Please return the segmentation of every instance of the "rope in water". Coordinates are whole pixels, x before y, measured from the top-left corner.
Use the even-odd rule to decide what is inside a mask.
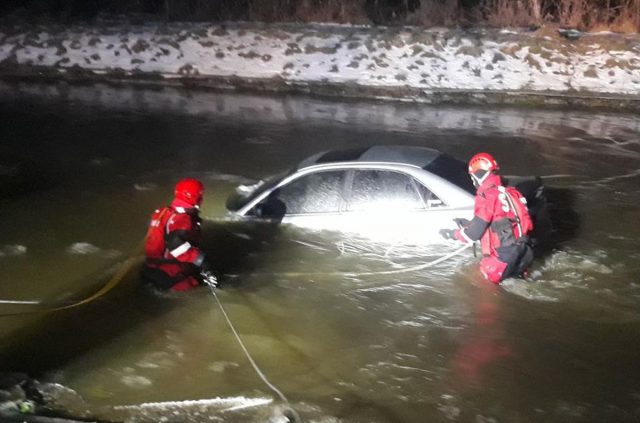
[[[231,321],[215,291],[214,286],[209,286],[211,292],[230,328],[248,360],[257,374],[261,379],[287,406],[293,417],[295,422],[300,422],[302,421],[299,415],[291,406],[285,395],[274,385],[270,382],[253,359]],[[331,274],[339,275],[360,276],[403,273],[417,270],[421,270],[441,263],[453,257],[468,248],[474,244],[466,244],[452,252],[441,257],[433,261],[424,264],[403,269],[398,269],[389,271],[352,273],[338,272],[320,273],[324,275]],[[287,275],[309,275],[314,273],[287,273]]]
[[[259,367],[248,350],[231,321],[215,291],[214,286],[209,286],[211,292],[227,323],[248,360],[256,373],[260,378],[283,402],[288,408],[290,416],[285,415],[290,420],[297,422],[302,422],[302,420],[297,412],[293,408],[285,395],[272,383],[268,379]],[[131,257],[121,265],[119,269],[113,277],[100,289],[92,295],[82,300],[77,302],[43,310],[36,310],[24,313],[20,313],[0,314],[1,316],[61,310],[70,308],[85,304],[105,294],[119,284],[123,278],[128,272],[135,261],[135,257]],[[357,276],[394,274],[420,270],[436,265],[453,257],[472,245],[473,244],[466,244],[458,249],[433,261],[424,264],[403,269],[397,269],[388,271],[351,273],[339,272],[321,273],[324,274],[329,274]],[[0,300],[0,304],[20,304],[37,305],[42,303],[37,301]],[[314,273],[289,273],[286,275],[308,275]]]
[[[371,276],[397,274],[421,270],[437,265],[457,255],[466,249],[474,245],[473,243],[464,244],[464,245],[452,252],[432,261],[423,264],[405,268],[385,271],[359,272],[342,272],[338,271],[332,272],[293,272],[271,273],[268,275],[275,276],[285,276],[289,277],[304,276],[311,276],[315,275],[320,276],[345,276],[352,277]],[[254,273],[253,276],[263,276],[266,274],[260,273]]]
[[[29,305],[42,305],[46,307],[45,309],[30,310],[20,312],[4,313],[0,313],[0,317],[49,312],[64,310],[76,307],[90,302],[106,294],[113,289],[122,281],[124,277],[130,270],[139,257],[135,255],[133,255],[120,265],[116,272],[107,283],[94,293],[85,298],[75,302],[48,303],[40,301],[35,301],[4,300],[0,300],[0,304]],[[137,252],[140,248],[138,246]]]
[[[286,405],[293,416],[295,422],[300,422],[302,421],[297,412],[293,409],[285,395],[272,383],[268,379],[259,367],[252,357],[232,323],[221,302],[217,295],[213,286],[209,286],[210,290],[222,313],[225,318],[227,323],[235,337],[248,360],[259,377]]]
[[[386,271],[372,272],[350,273],[345,273],[345,275],[354,276],[364,276],[383,275],[403,273],[414,271],[421,270],[434,266],[443,262],[457,255],[466,249],[472,246],[474,244],[470,243],[469,244],[465,244],[456,250],[437,259],[423,264],[406,268],[401,269],[397,269]]]

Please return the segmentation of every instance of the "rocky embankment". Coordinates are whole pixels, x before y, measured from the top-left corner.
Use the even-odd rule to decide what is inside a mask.
[[[0,373],[0,421],[5,422],[58,423],[72,423],[77,421],[61,417],[61,414],[50,407],[47,403],[47,391],[51,391],[51,386],[45,384],[41,384],[24,374],[18,373]]]
[[[87,403],[76,391],[57,383],[40,382],[22,373],[0,373],[0,423],[60,423],[105,422],[149,423],[166,422],[231,421],[286,423],[290,420],[286,414],[287,407],[275,404],[271,398],[263,397],[248,398],[244,397],[233,397],[178,401],[109,406],[97,406]]]
[[[92,25],[58,26],[0,25],[0,75],[7,77],[26,77],[130,81],[175,85],[192,85],[215,88],[317,93],[326,95],[410,99],[431,102],[548,103],[628,106],[635,108],[640,100],[640,35],[561,33],[557,29],[545,28],[535,31],[426,29],[310,25],[303,26],[238,23],[220,24],[184,23],[135,25],[118,23]]]

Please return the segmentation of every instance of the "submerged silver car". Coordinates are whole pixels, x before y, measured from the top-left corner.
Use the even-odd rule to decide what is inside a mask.
[[[443,228],[455,228],[454,218],[472,218],[475,190],[468,175],[466,163],[433,149],[414,146],[373,146],[371,147],[321,152],[303,161],[290,171],[249,187],[243,185],[226,201],[229,214],[232,219],[274,221],[315,230],[329,230],[349,233],[384,242],[426,243],[444,242],[437,232]]]

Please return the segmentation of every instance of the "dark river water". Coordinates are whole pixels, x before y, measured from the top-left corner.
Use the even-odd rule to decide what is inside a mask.
[[[284,403],[258,376],[245,357],[213,296],[204,287],[183,295],[160,295],[138,285],[140,246],[151,211],[170,200],[173,184],[184,175],[201,178],[206,186],[204,246],[227,285],[216,294],[256,363],[306,422],[640,422],[640,121],[637,116],[613,113],[495,108],[458,108],[396,103],[333,102],[299,97],[265,97],[171,90],[0,84],[0,315],[0,371],[25,371],[41,381],[56,383],[71,412],[111,421],[283,421]],[[224,201],[237,184],[249,183],[286,169],[315,152],[330,148],[363,146],[373,144],[401,144],[433,147],[464,160],[480,150],[494,153],[506,174],[543,176],[553,202],[555,226],[551,247],[535,260],[530,280],[506,280],[499,288],[481,281],[471,249],[431,268],[411,270],[455,250],[456,246],[384,245],[335,233],[312,233],[285,227],[253,226],[225,222]],[[57,312],[38,312],[85,298],[111,281],[116,287],[88,304]]]

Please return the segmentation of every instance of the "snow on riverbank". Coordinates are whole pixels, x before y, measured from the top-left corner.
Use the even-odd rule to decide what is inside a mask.
[[[636,96],[640,93],[640,37],[609,34],[587,34],[576,40],[565,39],[552,30],[529,32],[400,28],[378,28],[335,26],[308,26],[241,24],[177,24],[116,25],[60,27],[0,27],[0,74],[23,74],[104,75],[108,77],[198,82],[219,81],[211,85],[250,83],[259,88],[269,84],[301,87],[311,84],[327,84],[335,87],[366,88],[385,96],[400,97],[428,96],[429,92],[440,90],[459,91],[509,92],[518,91],[558,94],[602,94]]]

